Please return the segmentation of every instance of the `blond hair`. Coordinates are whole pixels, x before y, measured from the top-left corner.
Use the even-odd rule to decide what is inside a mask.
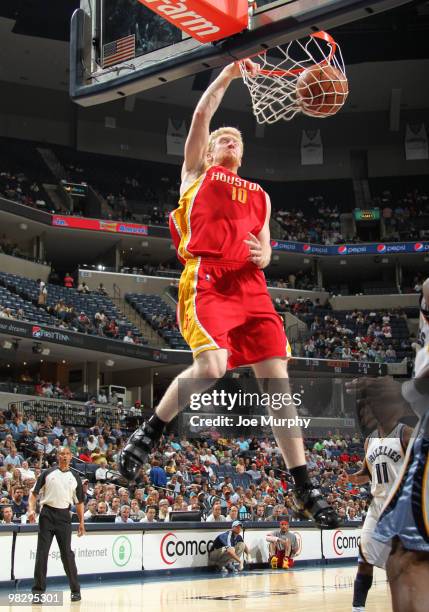
[[[224,134],[231,134],[235,136],[240,142],[243,150],[243,141],[241,132],[237,128],[231,127],[222,127],[210,133],[209,138],[207,152],[211,152],[213,150],[215,143],[218,138]]]
[[[217,139],[224,134],[231,134],[235,136],[240,141],[241,145],[242,153],[244,147],[243,142],[242,135],[240,131],[236,128],[232,127],[221,127],[214,131],[209,134],[208,146],[207,147],[206,155],[204,159],[203,168],[205,172],[210,166],[206,159],[207,153],[211,153],[215,145]]]

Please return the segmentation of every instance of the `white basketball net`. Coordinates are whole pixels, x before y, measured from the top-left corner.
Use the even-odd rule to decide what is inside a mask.
[[[330,65],[340,70],[343,74],[346,82],[345,69],[340,47],[327,32],[318,32],[301,41],[295,40],[249,58],[261,66],[261,73],[254,78],[245,70],[244,63],[240,61],[240,66],[242,77],[250,92],[253,111],[259,124],[269,124],[274,123],[281,119],[289,121],[299,112],[304,112],[296,93],[296,84],[300,75],[304,70],[317,64]]]

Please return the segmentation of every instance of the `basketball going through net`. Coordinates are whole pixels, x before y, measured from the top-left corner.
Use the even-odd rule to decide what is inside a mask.
[[[251,76],[245,68],[244,62],[240,63],[242,77],[250,92],[253,110],[259,124],[272,124],[281,119],[290,120],[299,112],[314,117],[323,118],[336,114],[344,104],[348,94],[348,83],[340,47],[327,32],[316,32],[304,40],[295,40],[252,57],[252,61],[257,62],[262,70],[255,76]]]

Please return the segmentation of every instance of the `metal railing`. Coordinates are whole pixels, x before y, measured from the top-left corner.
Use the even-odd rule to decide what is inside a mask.
[[[32,400],[25,400],[14,402],[17,407],[18,411],[26,416],[33,415],[38,422],[43,422],[48,416],[52,417],[53,421],[60,420],[63,426],[86,427],[91,427],[100,419],[111,425],[118,422],[122,425],[126,425],[133,417],[130,409],[111,405],[99,404],[88,406],[82,403],[58,399],[36,399]]]

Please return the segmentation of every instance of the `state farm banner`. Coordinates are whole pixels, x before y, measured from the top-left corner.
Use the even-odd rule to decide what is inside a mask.
[[[138,0],[145,6],[180,29],[188,35],[203,43],[210,42],[226,38],[244,30],[248,25],[248,0],[211,0],[186,0],[182,1],[172,0]]]
[[[324,559],[334,559],[357,558],[359,552],[358,548],[360,542],[361,530],[357,528],[355,529],[348,529],[326,530],[322,530],[322,546]]]
[[[99,573],[116,573],[138,571],[142,570],[142,533],[138,531],[120,531],[98,532],[89,532],[84,536],[79,538],[76,533],[73,534],[71,547],[75,554],[77,569],[80,575]],[[15,557],[14,568],[15,579],[31,578],[34,573],[34,568],[37,546],[37,532],[19,532],[16,539],[14,557]],[[64,571],[58,546],[54,538],[49,554],[48,569],[48,576],[64,576]]]

